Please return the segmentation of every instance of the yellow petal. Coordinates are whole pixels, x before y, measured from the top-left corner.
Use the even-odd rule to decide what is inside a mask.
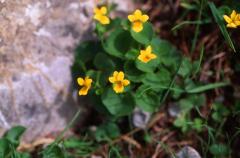
[[[110,19],[106,16],[99,16],[101,17],[97,20],[102,24],[105,25],[110,23]]]
[[[124,90],[124,86],[121,84],[114,84],[113,88],[116,93],[122,93]]]
[[[101,12],[99,8],[95,7],[94,10],[95,15],[96,14],[100,14]]]
[[[235,24],[238,26],[240,26],[240,21],[235,21]]]
[[[152,51],[152,47],[149,45],[146,49],[147,54],[148,53],[151,53]]]
[[[126,86],[130,84],[130,81],[126,79],[124,79],[123,82],[123,86]]]
[[[85,87],[81,88],[79,91],[79,95],[87,95],[89,88]]]
[[[141,10],[137,9],[136,11],[135,9],[134,15],[137,16],[141,16],[142,14]]]
[[[239,14],[235,14],[237,15],[231,20],[235,21],[239,20]]]
[[[116,81],[114,77],[109,77],[109,82],[111,83],[115,83],[115,81]]]
[[[235,18],[237,14],[235,10],[233,10],[230,16],[232,18],[230,19],[235,19]]]
[[[117,79],[118,73],[118,72],[119,71],[114,71],[113,76],[116,82]]]
[[[128,19],[130,22],[134,22],[136,19],[134,15],[128,15]]]
[[[148,15],[142,15],[140,19],[142,22],[146,22],[149,18]]]
[[[227,27],[232,28],[237,28],[237,26],[233,23],[229,23],[231,24],[227,24]]]
[[[138,56],[138,58],[140,61],[145,63],[149,61],[147,60],[146,59],[146,55],[141,54],[141,55]]]
[[[103,5],[100,9],[102,15],[103,13],[103,15],[107,14],[107,8],[104,6]]]
[[[118,74],[117,79],[117,81],[122,81],[124,78],[124,74],[121,70]]]
[[[78,78],[77,79],[77,83],[81,86],[85,85],[84,84],[84,79],[80,77]]]
[[[102,16],[103,15],[97,14],[95,14],[94,17],[94,19],[99,21]]]
[[[93,80],[88,77],[86,77],[85,80],[85,85],[89,87],[91,86],[92,81]]]
[[[226,15],[223,16],[224,20],[228,23],[231,23],[232,21],[232,19]]]
[[[132,26],[133,31],[139,33],[137,32],[141,32],[143,30],[143,26],[141,22],[134,22]]]
[[[151,53],[150,55],[149,53],[149,57],[152,59],[158,58],[157,57],[155,54]]]

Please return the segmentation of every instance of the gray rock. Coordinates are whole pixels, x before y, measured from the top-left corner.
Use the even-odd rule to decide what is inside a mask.
[[[168,108],[168,112],[171,117],[176,117],[180,115],[181,113],[181,109],[179,105],[180,104],[174,103],[170,103]]]
[[[189,146],[185,146],[187,147],[183,147],[176,155],[176,158],[201,158],[200,154],[193,148]]]
[[[1,0],[0,7],[0,101],[0,134],[14,125],[20,124],[28,127],[25,137],[25,141],[31,141],[37,137],[41,137],[50,133],[62,130],[73,116],[77,109],[79,108],[73,98],[72,91],[71,71],[70,68],[73,62],[73,51],[79,41],[86,40],[92,37],[91,32],[93,24],[92,19],[93,10],[96,0],[23,0],[19,1],[11,0]],[[125,0],[118,4],[130,3]],[[82,117],[85,115],[82,113]]]
[[[133,119],[132,117],[133,124],[135,127],[142,128],[142,129],[146,128],[148,122],[149,122],[151,115],[151,113],[140,110],[142,109],[136,108],[135,107],[133,114]]]

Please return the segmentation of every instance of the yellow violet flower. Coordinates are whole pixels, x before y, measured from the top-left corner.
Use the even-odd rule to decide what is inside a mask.
[[[240,26],[240,14],[239,14],[234,10],[233,10],[230,16],[230,17],[226,15],[223,16],[224,20],[227,22],[227,27],[232,28],[237,28],[237,26]]]
[[[107,8],[104,6],[100,7],[102,8],[96,8],[98,7],[94,8],[94,19],[98,21],[102,24],[105,25],[110,23],[110,20],[108,16],[107,18]]]
[[[80,77],[78,78],[77,79],[77,83],[81,86],[83,87],[79,90],[79,95],[87,95],[88,92],[91,87],[92,81],[92,79],[88,77],[84,77],[86,78],[84,79]]]
[[[133,14],[129,15],[128,16],[129,21],[132,23],[132,27],[133,31],[138,32],[142,31],[143,29],[143,23],[144,23],[149,19],[148,15],[145,15],[144,13],[144,16],[140,10],[136,10]]]
[[[117,93],[122,93],[124,91],[124,87],[130,84],[130,81],[126,79],[124,79],[124,73],[121,71],[117,72],[119,71],[114,71],[113,76],[109,77],[109,80],[112,84],[113,82],[113,90]]]
[[[142,50],[140,51],[140,55],[138,57],[139,60],[145,63],[146,63],[153,59],[157,58],[157,56],[153,53],[152,52],[152,48],[153,47],[149,46],[145,49],[147,50]]]

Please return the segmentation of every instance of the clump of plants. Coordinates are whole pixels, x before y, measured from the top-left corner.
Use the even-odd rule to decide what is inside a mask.
[[[209,85],[202,85],[198,83],[194,83],[190,78],[192,74],[198,73],[200,65],[200,61],[190,61],[190,59],[181,56],[179,51],[172,44],[165,40],[160,38],[156,35],[152,25],[149,20],[149,17],[140,10],[136,10],[126,18],[120,18],[110,19],[107,7],[104,6],[94,9],[94,18],[96,22],[95,28],[96,40],[86,41],[80,44],[76,50],[75,62],[72,68],[74,79],[80,87],[79,94],[81,96],[85,95],[92,101],[95,108],[112,116],[117,117],[131,114],[136,106],[144,111],[153,113],[160,107],[166,97],[169,93],[177,99],[183,94],[193,94],[224,85],[224,83],[217,83]],[[176,78],[178,81],[176,84]]]

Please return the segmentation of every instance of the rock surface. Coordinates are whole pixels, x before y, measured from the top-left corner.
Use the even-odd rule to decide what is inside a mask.
[[[74,114],[78,108],[72,97],[71,78],[71,73],[70,68],[73,62],[73,51],[77,43],[82,40],[89,38],[89,33],[92,29],[92,11],[97,2],[93,0],[23,0],[19,1],[13,0],[2,0],[0,3],[0,129],[1,133],[12,126],[19,124],[26,126],[28,129],[25,135],[25,140],[30,141],[38,137],[54,132],[62,130]],[[120,2],[120,7],[125,11],[129,9],[129,1],[125,0]]]

